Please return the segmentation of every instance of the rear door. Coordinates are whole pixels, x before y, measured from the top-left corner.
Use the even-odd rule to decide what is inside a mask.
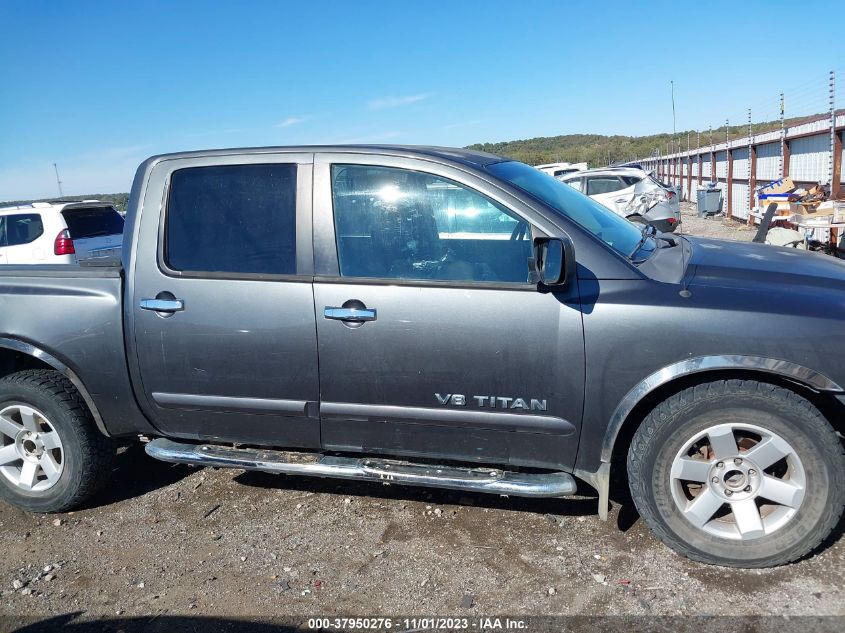
[[[624,209],[633,198],[633,186],[626,185],[618,176],[610,175],[604,175],[602,176],[590,176],[585,178],[585,193],[609,209],[621,215],[624,215]]]
[[[552,467],[571,465],[575,455],[583,401],[584,359],[582,324],[576,287],[559,294],[540,293],[530,280],[532,239],[544,230],[530,212],[478,177],[429,161],[382,156],[318,155],[315,160],[315,296],[320,361],[322,440],[325,449]]]
[[[124,219],[113,207],[109,206],[84,207],[69,205],[62,210],[61,214],[67,226],[70,237],[74,244],[75,253],[79,261],[92,259],[119,258],[123,235]]]
[[[144,201],[136,243],[135,271],[130,271],[135,355],[148,413],[160,430],[169,435],[316,449],[319,445],[317,350],[312,289],[311,208],[312,154],[266,154],[243,157],[215,157],[165,160],[153,167],[147,191],[151,192]]]

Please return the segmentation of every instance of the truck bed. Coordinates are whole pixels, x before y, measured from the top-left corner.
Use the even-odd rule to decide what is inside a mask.
[[[11,265],[0,267],[0,347],[15,349],[18,342],[32,345],[44,353],[58,360],[76,374],[85,386],[98,411],[97,417],[108,422],[107,431],[112,435],[120,435],[122,430],[136,427],[140,417],[132,390],[126,363],[122,309],[122,269],[119,265],[90,267],[66,265]]]

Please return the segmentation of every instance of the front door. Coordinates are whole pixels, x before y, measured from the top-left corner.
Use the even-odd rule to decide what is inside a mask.
[[[133,288],[134,346],[148,414],[161,431],[169,435],[294,447],[319,448],[317,351],[311,275],[312,267],[310,209],[312,154],[240,156],[236,165],[228,157],[163,161],[153,169],[149,190],[167,190],[160,223],[159,199],[144,201],[138,244],[149,251],[137,259]]]
[[[325,449],[393,454],[546,467],[566,467],[574,461],[582,408],[584,373],[582,321],[575,289],[562,294],[540,293],[529,280],[532,237],[539,229],[524,213],[502,201],[507,194],[461,172],[418,160],[318,154],[315,160],[315,306],[320,359],[322,443]]]

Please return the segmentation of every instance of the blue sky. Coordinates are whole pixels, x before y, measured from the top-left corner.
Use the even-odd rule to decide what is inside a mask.
[[[137,163],[155,152],[216,147],[318,143],[409,143],[454,145],[573,133],[645,134],[672,130],[669,81],[674,79],[678,129],[700,129],[746,119],[746,108],[776,116],[778,92],[787,91],[787,109],[822,111],[827,105],[827,72],[840,68],[839,82],[845,82],[845,59],[839,38],[825,34],[828,17],[842,15],[834,2],[654,2],[424,1],[214,2],[0,0],[0,82],[0,200],[56,196],[52,162],[58,162],[66,194],[127,191]],[[807,28],[823,36],[792,42],[782,29],[791,16],[799,16],[798,32]]]

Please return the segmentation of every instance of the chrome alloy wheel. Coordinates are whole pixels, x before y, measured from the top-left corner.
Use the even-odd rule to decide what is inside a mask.
[[[729,423],[710,427],[687,442],[674,458],[670,473],[670,484],[673,500],[684,517],[695,526],[712,535],[733,540],[748,540],[768,535],[780,529],[794,517],[805,497],[806,477],[800,458],[789,443],[773,432],[751,424]]]
[[[47,418],[39,411],[27,405],[16,404],[5,407],[0,412],[0,474],[14,485],[26,491],[38,492],[50,489],[59,481],[64,467],[64,453],[62,443],[56,430]]]

